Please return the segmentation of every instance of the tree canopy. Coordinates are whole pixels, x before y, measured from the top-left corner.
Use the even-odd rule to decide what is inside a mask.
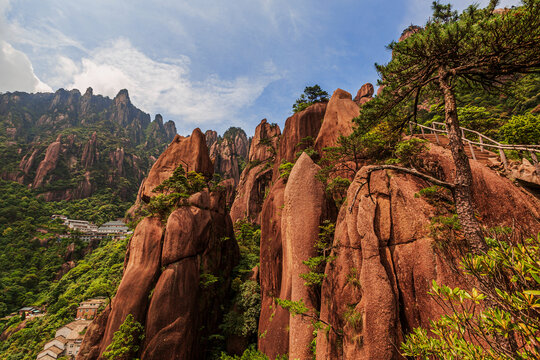
[[[449,5],[433,2],[433,16],[422,29],[411,34],[398,42],[393,42],[388,46],[392,51],[392,59],[387,65],[375,65],[382,79],[379,83],[383,88],[381,95],[365,105],[358,120],[359,123],[374,126],[376,122],[387,121],[396,132],[402,130],[410,120],[415,120],[419,101],[423,92],[432,94],[439,98],[445,109],[445,121],[448,132],[449,143],[456,169],[454,196],[459,219],[472,249],[486,251],[485,243],[475,216],[471,198],[472,172],[461,141],[460,126],[455,94],[457,86],[481,86],[485,88],[495,88],[504,82],[512,81],[515,75],[540,72],[540,0],[523,0],[523,6],[503,11],[494,11],[499,1],[492,0],[484,10],[472,4],[458,16]]]
[[[304,92],[296,101],[293,105],[293,110],[295,113],[301,111],[305,109],[309,106],[315,103],[323,102],[328,101],[328,93],[321,88],[318,84],[313,85],[305,87]]]

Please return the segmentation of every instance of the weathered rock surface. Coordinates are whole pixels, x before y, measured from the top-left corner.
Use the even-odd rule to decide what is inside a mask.
[[[241,219],[247,218],[250,221],[260,224],[260,214],[265,196],[271,183],[273,174],[272,163],[275,159],[280,137],[280,130],[278,125],[274,124],[269,124],[266,119],[263,119],[256,129],[255,134],[252,140],[249,155],[249,163],[242,173],[236,191],[236,196],[230,212],[233,223]]]
[[[124,321],[128,314],[132,314],[137,321],[144,323],[149,302],[149,295],[154,286],[160,272],[161,262],[161,245],[163,233],[160,218],[144,218],[138,225],[130,242],[128,252],[126,256],[126,265],[122,279],[111,305],[112,310],[108,318],[106,327],[99,345],[101,354],[112,341],[114,333]]]
[[[230,213],[233,222],[246,218],[250,221],[259,224],[260,222],[260,214],[265,195],[272,180],[272,170],[266,162],[253,167],[246,168],[243,172],[236,190],[236,196],[232,205]]]
[[[332,210],[326,199],[323,185],[315,177],[320,169],[307,154],[303,153],[298,160],[292,170],[284,190],[282,180],[274,186],[263,208],[263,215],[261,245],[261,270],[260,274],[262,294],[262,306],[259,330],[266,335],[259,339],[259,349],[273,358],[279,354],[288,353],[290,358],[306,359],[310,357],[309,345],[313,337],[313,331],[310,321],[300,316],[293,317],[289,313],[273,304],[273,297],[289,300],[298,301],[302,299],[309,309],[314,312],[319,308],[317,296],[312,290],[305,286],[300,274],[309,272],[309,268],[302,262],[316,255],[315,244],[318,238],[319,226],[323,220],[332,216]],[[277,222],[282,222],[278,227]]]
[[[198,205],[179,209],[172,213],[168,220],[162,254],[162,264],[165,268],[156,285],[146,320],[146,340],[143,359],[199,359],[205,355],[205,343],[202,339],[216,332],[221,316],[223,297],[230,284],[230,273],[238,258],[238,249],[234,238],[231,220],[224,211],[224,195],[217,193],[210,194],[203,192],[195,201]],[[219,283],[207,285],[202,274],[211,274],[219,277]]]
[[[358,90],[357,94],[353,100],[353,101],[359,105],[362,105],[371,100],[373,96],[374,92],[374,88],[372,84],[370,83],[366,83]]]
[[[288,311],[276,305],[273,299],[280,296],[291,297],[286,291],[282,291],[283,263],[282,226],[282,214],[284,202],[285,183],[283,179],[279,179],[272,187],[267,198],[264,202],[261,214],[260,272],[259,274],[262,298],[259,325],[259,333],[264,334],[264,338],[259,336],[258,345],[259,350],[273,359],[279,355],[288,353],[289,345],[289,337],[288,328],[290,315]]]
[[[159,157],[152,167],[147,177],[141,186],[137,198],[137,204],[141,199],[147,201],[156,194],[151,191],[162,182],[171,176],[174,170],[181,164],[186,171],[195,171],[201,173],[207,177],[211,177],[213,173],[213,165],[208,154],[205,137],[197,127],[189,137],[176,136],[166,150]]]
[[[352,119],[359,115],[359,106],[352,99],[351,94],[341,89],[334,90],[334,92],[327,106],[323,122],[315,142],[315,149],[320,152],[321,152],[324,147],[335,146],[340,135],[347,136],[351,134],[353,130],[353,124]]]
[[[260,124],[256,127],[249,151],[249,162],[263,162],[273,157],[278,149],[279,139],[281,134],[279,126],[276,124],[269,124],[266,119],[263,119]]]
[[[51,143],[47,148],[46,152],[45,157],[40,163],[38,167],[34,181],[32,185],[35,189],[45,184],[46,180],[46,176],[53,170],[55,169],[59,158],[61,147],[61,135],[59,135],[55,142]]]
[[[415,197],[416,192],[430,185],[417,178],[395,172],[377,171],[371,177],[371,194],[375,203],[368,196],[366,187],[362,188],[355,199],[356,193],[365,176],[367,166],[360,170],[348,191],[348,202],[341,209],[336,226],[334,245],[335,260],[327,265],[322,290],[321,319],[330,323],[336,329],[343,330],[343,340],[334,333],[319,333],[317,344],[317,359],[339,358],[350,359],[399,359],[400,355],[395,345],[403,340],[402,335],[418,326],[427,327],[430,321],[441,316],[441,309],[428,294],[432,280],[452,286],[464,286],[463,279],[452,270],[451,261],[436,245],[429,229],[430,220],[437,214],[437,208],[422,197]],[[473,200],[483,224],[488,227],[510,225],[514,222],[527,233],[537,233],[540,229],[539,201],[523,192],[509,181],[475,161],[471,161],[473,176]],[[439,164],[446,181],[453,181],[453,164],[449,152],[437,146],[432,146],[425,158],[426,163]]]
[[[225,209],[226,193],[204,191],[190,196],[187,206],[180,207],[171,213],[163,230],[161,220],[153,217],[143,219],[137,227],[130,243],[126,257],[124,274],[116,295],[112,302],[111,311],[107,318],[85,338],[84,353],[78,359],[96,359],[110,343],[114,333],[130,313],[145,326],[145,340],[141,352],[143,359],[200,359],[206,356],[208,337],[218,331],[217,327],[221,320],[223,300],[230,286],[231,272],[238,260],[238,247],[235,240],[231,221]],[[217,281],[209,281],[215,277]]]
[[[296,159],[296,153],[305,149],[300,143],[302,140],[309,137],[314,141],[317,137],[327,109],[327,103],[317,103],[310,106],[306,109],[293,115],[286,120],[285,125],[279,144],[279,149],[274,166],[273,173],[273,179],[276,180],[279,176],[278,166],[283,162],[294,162]]]
[[[249,147],[249,141],[244,131],[240,130],[236,132],[230,131],[226,132],[223,139],[219,138],[216,131],[208,130],[205,134],[206,141],[209,151],[209,155],[214,165],[214,172],[221,175],[225,179],[233,179],[235,184],[238,183],[240,176],[240,170],[239,166],[240,162],[246,161]]]

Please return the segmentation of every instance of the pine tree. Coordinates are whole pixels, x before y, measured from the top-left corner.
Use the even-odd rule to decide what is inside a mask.
[[[501,12],[493,12],[499,1],[494,0],[483,10],[472,4],[458,17],[450,5],[433,4],[434,14],[422,30],[418,31],[400,42],[394,42],[389,45],[393,55],[392,60],[387,65],[375,65],[381,77],[380,85],[384,87],[381,95],[364,106],[360,122],[369,119],[373,122],[385,118],[392,118],[410,103],[415,103],[408,116],[394,121],[395,128],[402,129],[411,118],[416,118],[416,108],[422,92],[430,91],[438,93],[443,100],[450,148],[456,169],[454,188],[454,196],[459,219],[473,251],[484,252],[486,247],[479,224],[475,216],[471,197],[472,171],[461,140],[461,133],[456,104],[455,89],[458,85],[478,85],[488,88],[496,87],[503,81],[509,81],[511,75],[540,72],[540,0],[524,0],[522,6]]]

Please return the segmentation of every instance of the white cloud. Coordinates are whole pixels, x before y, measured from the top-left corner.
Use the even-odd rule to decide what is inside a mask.
[[[156,61],[132,46],[128,40],[121,38],[92,51],[77,64],[64,56],[59,57],[55,82],[69,84],[66,88],[76,88],[82,91],[90,86],[98,93],[113,97],[123,88],[128,89],[133,103],[145,111],[154,113],[162,112],[180,119],[179,125],[196,126],[213,125],[236,119],[242,109],[251,104],[257,99],[269,83],[280,78],[273,63],[267,62],[262,64],[259,72],[256,76],[240,77],[230,80],[221,79],[216,75],[211,75],[201,81],[190,80],[190,59],[184,56],[172,61]]]
[[[14,48],[7,42],[0,39],[0,92],[14,91],[43,92],[52,91],[52,89],[46,84],[39,80],[37,76],[34,73],[32,65],[26,54]]]

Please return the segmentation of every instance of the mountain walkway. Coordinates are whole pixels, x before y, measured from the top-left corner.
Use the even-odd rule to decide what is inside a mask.
[[[506,172],[516,179],[540,185],[537,179],[540,174],[540,164],[538,160],[540,156],[540,145],[526,145],[504,144],[498,142],[477,131],[461,127],[461,138],[463,142],[465,151],[468,157],[486,165],[493,165],[499,160],[502,164]],[[446,124],[438,122],[433,122],[428,126],[416,123],[411,121],[409,124],[409,129],[411,135],[423,138],[431,142],[447,148],[449,143],[447,132]],[[518,151],[523,158],[523,153],[528,153],[532,161],[535,173],[533,182],[530,175],[526,179],[511,167],[504,151]]]
[[[525,145],[503,144],[496,141],[474,130],[461,127],[462,136],[461,138],[464,144],[465,151],[468,157],[481,162],[486,163],[489,158],[495,158],[498,156],[505,168],[508,168],[508,161],[504,151],[514,150],[515,151],[528,152],[533,162],[534,166],[538,169],[539,165],[538,158],[540,154],[540,145]],[[438,122],[432,122],[431,127],[412,122],[409,122],[409,128],[410,132],[413,136],[416,130],[417,135],[429,141],[447,148],[449,141],[447,135],[446,124]],[[498,154],[494,152],[498,150]]]

